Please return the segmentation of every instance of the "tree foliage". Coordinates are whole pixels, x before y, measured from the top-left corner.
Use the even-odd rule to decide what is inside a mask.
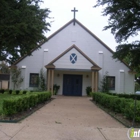
[[[49,29],[48,27],[50,26],[49,22],[46,21],[46,18],[49,18],[50,9],[42,9],[38,6],[41,2],[41,0],[1,0],[0,9],[0,60],[6,60],[10,63],[14,63],[18,58],[26,54],[30,55],[31,50],[40,46],[40,44],[46,40],[44,33],[48,31]]]
[[[104,6],[103,13],[104,16],[109,16],[108,23],[108,25],[104,27],[104,30],[111,29],[112,34],[114,35],[117,42],[122,44],[117,46],[116,52],[114,53],[113,57],[122,60],[127,57],[131,58],[129,63],[132,68],[138,70],[140,67],[140,41],[138,40],[135,41],[131,43],[126,43],[130,36],[134,37],[134,36],[138,35],[138,33],[140,29],[140,0],[129,0],[131,1],[125,0],[97,0],[97,5],[96,3],[95,7],[100,6]]]
[[[22,83],[24,79],[21,75],[21,68],[11,68],[11,79],[13,83],[13,89],[18,88],[18,86]]]
[[[101,92],[105,93],[109,93],[109,89],[107,77],[108,76],[108,72],[106,72],[104,76],[103,77],[103,78],[101,82]]]
[[[39,78],[39,87],[41,91],[45,91],[46,88],[45,83],[45,72],[44,74],[43,67],[40,71]]]
[[[5,62],[1,62],[0,67],[0,73],[3,74],[9,74],[10,72],[9,67]]]

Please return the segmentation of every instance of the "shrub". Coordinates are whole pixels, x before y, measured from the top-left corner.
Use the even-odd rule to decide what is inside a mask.
[[[12,94],[13,90],[9,90],[9,94]]]
[[[102,106],[118,113],[121,113],[126,116],[127,119],[133,120],[134,116],[134,100],[131,98],[125,98],[123,97],[128,97],[129,95],[124,94],[120,96],[115,96],[103,93],[92,93],[93,100],[97,103],[102,105]],[[135,117],[135,121],[140,122],[140,101],[137,101],[136,108]]]
[[[128,98],[134,99],[137,98],[135,99],[140,100],[140,95],[132,94],[115,94],[119,97]]]
[[[13,89],[12,94],[14,94],[15,96],[16,92],[15,89],[14,91]]]
[[[89,85],[86,89],[87,96],[90,96],[90,94],[92,91],[91,85],[90,87]]]
[[[0,93],[4,94],[5,90],[3,88],[2,90],[1,88]]]
[[[20,90],[17,90],[15,91],[17,95],[20,93]]]
[[[4,92],[4,94],[8,94],[9,92],[9,90],[7,88]]]
[[[26,94],[28,92],[24,90],[23,93],[24,94]]]
[[[127,118],[131,120],[133,120],[134,116],[134,102],[128,102],[127,107],[124,108],[124,114],[126,117]],[[135,116],[135,120],[136,122],[140,122],[140,102],[138,101],[137,100],[136,109]]]
[[[22,97],[13,98],[9,99],[5,99],[3,102],[3,114],[7,116],[15,114],[19,112],[21,112],[36,106],[37,104],[42,103],[46,101],[51,98],[51,93],[49,92],[40,92],[42,93],[36,92],[38,93],[30,94],[26,95]]]
[[[58,91],[60,88],[60,86],[56,84],[53,85],[54,95],[57,95]]]

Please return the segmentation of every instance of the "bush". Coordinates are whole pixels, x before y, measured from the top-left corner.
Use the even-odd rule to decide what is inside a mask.
[[[127,118],[130,120],[133,120],[134,116],[134,102],[130,102],[126,105],[128,106],[124,108],[124,114],[126,117]],[[138,101],[137,100],[136,106],[135,119],[136,122],[140,122],[140,102]]]
[[[22,97],[13,98],[9,99],[5,99],[3,102],[3,113],[4,115],[9,116],[15,114],[19,112],[21,112],[36,106],[37,105],[46,101],[51,98],[51,93],[49,92],[36,92],[38,93],[30,94],[26,95]]]
[[[20,90],[17,90],[15,91],[17,95],[20,93]]]
[[[91,85],[90,87],[89,85],[86,89],[87,96],[90,96],[90,94],[92,91]]]
[[[22,93],[25,94],[28,92],[24,90]]]
[[[60,88],[60,86],[56,84],[53,85],[53,89],[54,91],[53,90],[54,93],[52,94],[57,95],[58,91]]]
[[[13,89],[12,94],[15,95],[16,93],[15,89],[14,91]]]
[[[5,90],[4,89],[0,89],[0,93],[4,94]]]
[[[126,94],[120,97],[121,96],[115,96],[103,93],[92,93],[93,100],[97,103],[103,106],[104,107],[109,109],[118,113],[121,113],[126,116],[127,119],[133,120],[134,114],[134,100],[131,98],[122,98],[124,97],[128,97],[128,95],[126,95]],[[136,107],[135,120],[135,121],[140,122],[140,101],[137,101]]]
[[[9,90],[9,94],[12,94],[13,90]]]

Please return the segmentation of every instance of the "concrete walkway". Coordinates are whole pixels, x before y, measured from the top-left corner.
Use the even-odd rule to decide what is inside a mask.
[[[126,128],[103,111],[96,107],[93,103],[88,100],[91,98],[85,97],[74,97],[56,96],[55,99],[33,114],[29,117],[23,120],[22,122],[14,124],[6,123],[0,123],[0,140],[128,140],[127,135],[128,128]]]

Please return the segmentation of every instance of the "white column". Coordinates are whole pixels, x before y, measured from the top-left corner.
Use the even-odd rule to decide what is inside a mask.
[[[48,65],[48,52],[49,50],[48,49],[44,49],[43,56],[42,67],[44,67],[47,63]]]
[[[52,69],[51,72],[51,90],[53,96],[53,91],[54,79],[54,69]]]
[[[102,69],[100,70],[101,76],[102,77],[104,73],[103,69],[104,70],[104,56],[103,51],[99,51],[98,54],[99,52],[98,59],[98,64]]]
[[[19,85],[19,89],[21,89],[22,90],[27,88],[26,85],[26,66],[22,66],[21,69],[21,75],[23,79],[23,82]]]
[[[95,92],[99,91],[98,90],[98,71],[95,71]]]
[[[120,70],[119,73],[119,93],[124,93],[125,83],[125,74],[124,70]]]
[[[50,76],[51,72],[50,74],[50,69],[47,69],[48,72],[47,75],[48,73],[47,78],[48,76],[47,80],[48,78],[47,83],[47,90],[50,91]]]
[[[94,71],[92,71],[92,92],[94,92],[94,87],[95,89],[94,84]]]

